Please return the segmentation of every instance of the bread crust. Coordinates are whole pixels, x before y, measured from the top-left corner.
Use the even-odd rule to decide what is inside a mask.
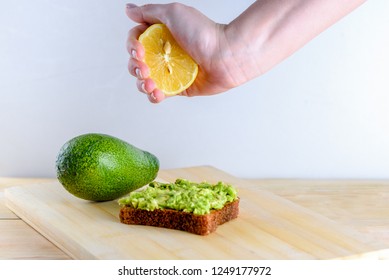
[[[220,225],[238,217],[239,211],[239,198],[234,201],[227,203],[221,210],[211,210],[210,214],[200,215],[196,215],[191,213],[169,209],[158,209],[151,211],[141,209],[137,209],[129,206],[125,206],[121,208],[119,216],[121,222],[125,224],[153,226],[179,230],[201,235],[207,235],[215,231],[219,225]]]

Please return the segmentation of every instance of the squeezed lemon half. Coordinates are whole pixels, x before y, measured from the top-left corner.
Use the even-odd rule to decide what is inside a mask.
[[[145,50],[144,62],[146,63],[150,70],[150,77],[155,83],[157,88],[164,92],[164,94],[169,96],[178,94],[190,87],[195,80],[198,73],[198,65],[178,44],[173,37],[165,24],[153,24],[145,30],[145,32],[140,35],[139,40]]]

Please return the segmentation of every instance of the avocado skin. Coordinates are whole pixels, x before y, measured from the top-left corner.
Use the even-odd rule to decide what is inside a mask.
[[[56,164],[57,178],[66,190],[78,198],[97,202],[102,201],[114,200],[124,195],[149,183],[155,179],[159,170],[159,161],[157,157],[150,153],[142,150],[118,138],[109,135],[96,133],[91,133],[78,136],[65,143],[61,148],[56,160]]]

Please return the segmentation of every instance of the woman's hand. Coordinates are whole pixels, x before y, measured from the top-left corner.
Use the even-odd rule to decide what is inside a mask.
[[[137,85],[139,90],[148,94],[150,101],[154,103],[162,102],[166,97],[149,77],[149,70],[146,64],[142,62],[144,55],[144,49],[137,39],[149,25],[156,23],[164,23],[168,28],[180,46],[196,61],[199,66],[198,76],[192,85],[180,95],[191,96],[204,96],[223,92],[240,85],[266,72],[299,49],[324,30],[362,4],[366,0],[287,0],[262,0],[255,2],[235,19],[227,25],[215,23],[197,10],[179,3],[137,6],[132,4],[127,5],[126,12],[129,18],[140,24],[130,30],[127,42],[127,47],[131,56],[128,67],[131,74],[138,78]]]
[[[138,39],[148,26],[155,23],[164,23],[168,28],[180,46],[195,60],[199,67],[198,76],[192,85],[186,90],[179,95],[187,96],[210,95],[222,92],[237,86],[242,78],[238,77],[241,71],[235,72],[236,68],[230,65],[231,59],[234,55],[233,51],[229,49],[227,40],[225,36],[226,25],[217,24],[195,9],[178,3],[172,4],[152,4],[141,6],[127,5],[126,10],[127,17],[140,24],[129,31],[127,43],[127,49],[131,56],[128,66],[130,73],[137,78],[137,86],[140,91],[147,94],[151,102],[156,103],[160,102],[166,98],[162,91],[158,89],[153,81],[149,76],[149,70],[146,64],[142,61],[144,57],[144,50]]]

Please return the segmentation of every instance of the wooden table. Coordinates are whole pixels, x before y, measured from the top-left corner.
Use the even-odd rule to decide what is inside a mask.
[[[389,180],[308,180],[286,179],[282,180],[274,179],[246,179],[247,184],[251,184],[280,196],[349,227],[371,238],[378,240],[389,248]],[[4,189],[11,186],[29,184],[54,180],[50,178],[0,178],[0,259],[69,259],[71,258],[14,214],[4,205]],[[191,169],[176,169],[176,170],[160,171],[166,177],[171,176],[172,181],[175,177],[184,177]]]
[[[0,248],[0,259],[70,259],[67,255],[23,221],[7,208],[5,204],[4,189],[11,186],[20,185],[25,185],[35,183],[48,181],[54,179],[32,178],[0,178]]]

